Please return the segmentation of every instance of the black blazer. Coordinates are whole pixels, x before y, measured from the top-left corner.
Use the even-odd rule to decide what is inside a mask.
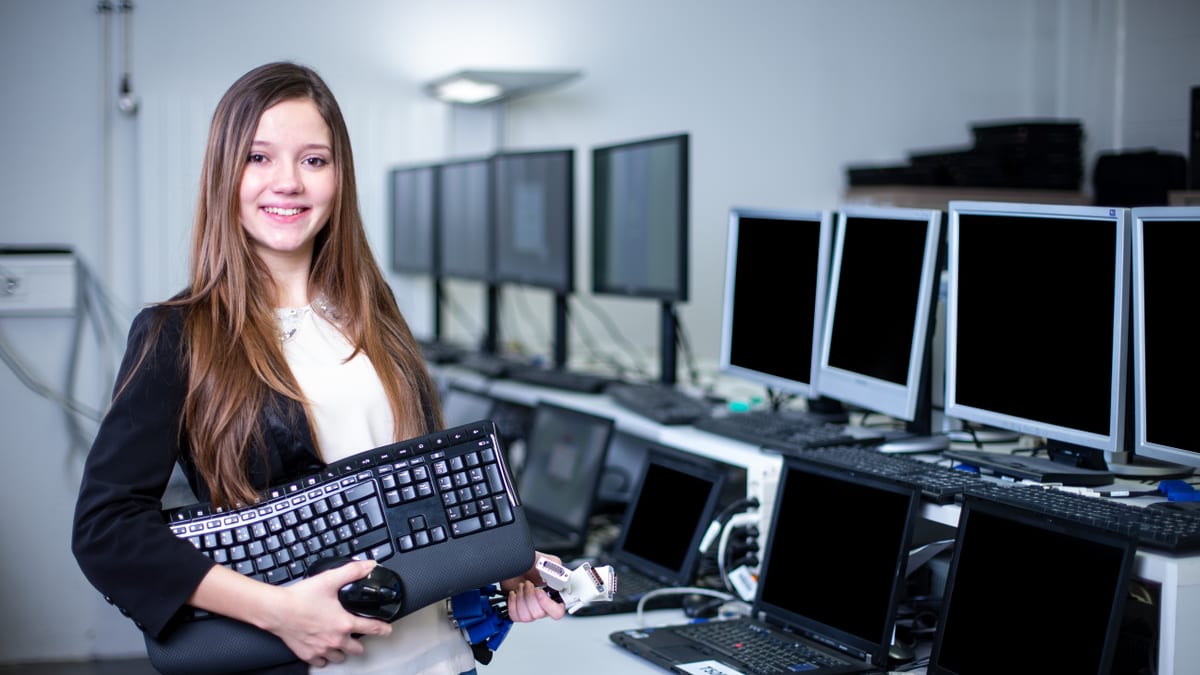
[[[72,550],[86,578],[115,606],[149,636],[160,637],[182,616],[187,600],[214,563],[185,540],[177,538],[163,521],[161,498],[178,461],[198,501],[210,501],[210,488],[197,476],[180,423],[187,384],[182,309],[153,307],[142,310],[132,323],[112,405],[103,420],[86,461],[75,511]],[[264,450],[250,470],[252,483],[260,490],[322,469],[303,406],[274,392],[258,418]],[[433,393],[425,389],[422,404],[428,429],[434,428]],[[139,359],[147,343],[151,347],[145,360]]]

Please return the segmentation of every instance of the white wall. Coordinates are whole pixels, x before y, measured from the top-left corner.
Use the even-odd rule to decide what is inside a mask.
[[[589,147],[681,130],[692,134],[692,300],[679,308],[697,357],[711,365],[718,349],[725,219],[730,206],[833,207],[842,196],[846,164],[903,161],[910,151],[967,145],[973,121],[1032,117],[1078,118],[1085,124],[1089,165],[1100,150],[1147,147],[1186,153],[1188,89],[1200,82],[1200,4],[1192,0],[658,0],[555,1],[421,0],[139,0],[130,15],[130,61],[140,111],[132,117],[116,113],[113,99],[122,58],[123,15],[98,13],[96,0],[0,0],[0,148],[0,195],[7,215],[0,223],[0,244],[65,243],[111,288],[122,323],[142,304],[165,297],[183,285],[196,179],[209,116],[221,92],[242,72],[264,61],[291,57],[318,68],[340,98],[354,140],[363,212],[377,253],[387,251],[385,170],[395,164],[469,154],[478,149],[481,112],[457,114],[420,93],[420,83],[464,67],[581,69],[584,77],[559,89],[508,105],[502,136],[510,149],[568,146],[577,148],[577,288],[589,289]],[[105,605],[79,574],[67,546],[79,462],[55,405],[32,394],[5,368],[0,373],[0,455],[17,490],[1,491],[0,662],[137,652],[142,643],[130,624]],[[0,317],[0,329],[44,379],[58,386],[67,374],[71,320]],[[657,342],[657,306],[600,297],[592,303],[616,318],[625,334],[652,352]],[[418,280],[396,278],[397,295],[418,332],[429,331],[428,288]],[[78,372],[80,397],[102,408],[108,361],[93,347]],[[549,325],[518,329],[511,315],[504,323],[515,337],[545,336]],[[574,315],[598,335],[600,325],[576,303]],[[548,307],[548,300],[531,290],[521,306]],[[479,308],[468,289],[459,300],[469,312]]]

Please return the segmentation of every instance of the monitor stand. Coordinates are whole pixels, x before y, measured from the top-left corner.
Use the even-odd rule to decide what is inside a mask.
[[[1192,475],[1195,470],[1191,467],[1174,464],[1143,457],[1121,457],[1117,458],[1111,458],[1106,463],[1108,470],[1116,476],[1140,480],[1149,479],[1164,479],[1182,478]]]
[[[1080,467],[1107,470],[1116,476],[1135,480],[1180,478],[1193,474],[1192,468],[1143,457],[1137,457],[1127,452],[1111,453],[1067,443],[1051,441],[1047,443],[1047,452],[1053,460]]]
[[[908,432],[901,432],[893,438],[889,436],[885,441],[874,448],[879,452],[889,454],[936,454],[942,452],[950,447],[950,438],[944,434],[919,435]]]

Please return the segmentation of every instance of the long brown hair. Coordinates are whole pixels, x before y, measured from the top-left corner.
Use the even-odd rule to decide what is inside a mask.
[[[339,185],[329,221],[316,238],[309,280],[310,298],[322,294],[336,313],[336,321],[357,353],[366,353],[382,381],[394,417],[394,441],[426,433],[442,423],[433,386],[414,339],[370,250],[359,210],[353,160],[347,127],[333,93],[313,70],[293,63],[277,62],[257,67],[239,78],[222,97],[214,113],[201,175],[199,199],[195,218],[189,286],[183,294],[163,304],[184,307],[186,316],[184,332],[188,385],[182,423],[197,471],[210,488],[214,506],[254,502],[258,494],[248,474],[253,452],[263,451],[257,422],[273,391],[302,404],[306,401],[283,355],[274,309],[274,283],[240,223],[238,193],[244,168],[261,113],[284,100],[307,99],[315,103],[331,132],[333,164]]]

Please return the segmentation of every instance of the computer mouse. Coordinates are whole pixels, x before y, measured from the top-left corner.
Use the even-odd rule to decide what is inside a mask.
[[[403,591],[400,576],[393,571],[381,565],[377,564],[368,575],[342,586],[338,592],[339,601],[346,610],[359,616],[391,622],[399,618],[403,605]],[[307,576],[313,576],[348,563],[352,559],[341,557],[321,557],[308,568]]]

